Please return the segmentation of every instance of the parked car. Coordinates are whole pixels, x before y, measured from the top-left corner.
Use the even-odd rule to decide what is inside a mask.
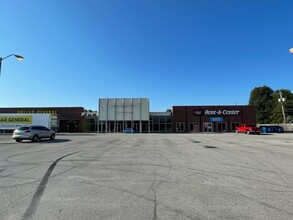
[[[12,138],[16,140],[16,142],[20,142],[23,140],[32,140],[30,141],[35,142],[39,141],[44,138],[50,138],[51,140],[55,139],[55,131],[52,130],[44,126],[40,126],[32,125],[30,126],[22,126],[14,130],[12,137]]]
[[[261,132],[261,128],[259,127],[254,127],[256,126],[245,124],[241,124],[243,125],[236,126],[236,133],[244,133],[249,134],[253,133],[256,134],[260,134]]]
[[[135,133],[135,130],[131,128],[125,128],[123,131],[123,133]]]

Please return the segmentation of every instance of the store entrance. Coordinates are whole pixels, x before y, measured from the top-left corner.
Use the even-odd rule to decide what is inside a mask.
[[[213,132],[213,128],[212,123],[206,122],[207,123],[203,123],[203,132]]]
[[[140,133],[140,123],[138,122],[134,122],[133,125],[134,130],[136,133]]]
[[[185,132],[185,123],[183,122],[177,122],[176,125],[176,132],[181,133]]]
[[[227,131],[226,124],[226,123],[219,122],[218,124],[217,122],[217,131],[220,132],[226,132]]]
[[[79,121],[75,120],[60,120],[60,124],[59,131],[62,132],[71,132],[69,133],[78,132],[79,130]]]
[[[189,123],[189,132],[198,132],[198,124],[194,122],[190,122],[192,123]]]
[[[118,133],[122,133],[123,131],[123,122],[121,121],[117,121],[116,124],[116,132]]]

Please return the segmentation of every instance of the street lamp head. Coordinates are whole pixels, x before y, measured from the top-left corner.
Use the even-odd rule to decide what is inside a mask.
[[[15,57],[19,60],[23,60],[24,58],[22,56],[14,54]]]
[[[14,54],[11,54],[5,57],[4,58],[0,57],[0,76],[1,74],[1,68],[2,62],[3,60],[8,58],[12,56],[14,56],[19,60],[23,60],[24,58],[22,56]]]
[[[293,53],[293,48],[290,48],[289,51],[291,53]]]
[[[14,54],[11,54],[3,58],[1,56],[0,59],[2,62],[3,60],[8,58],[12,56],[14,56],[19,60],[23,60],[24,58],[22,56]]]

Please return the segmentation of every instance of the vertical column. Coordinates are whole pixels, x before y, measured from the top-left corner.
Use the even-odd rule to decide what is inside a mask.
[[[131,98],[131,129],[135,128],[134,127],[133,120],[133,98]]]
[[[98,115],[97,127],[98,125],[97,129],[97,133],[99,133],[100,117],[100,100],[99,98],[99,103],[98,112],[97,117]]]
[[[108,99],[106,99],[106,110],[107,114],[106,112],[106,118],[105,129],[105,133],[108,133],[108,102],[109,104]]]
[[[123,108],[123,112],[122,110],[123,114],[123,127],[122,132],[125,128],[125,97],[122,101],[123,105],[122,104]]]
[[[114,133],[116,133],[116,123],[117,119],[116,114],[117,110],[116,106],[117,108],[116,100],[115,98],[114,103]]]

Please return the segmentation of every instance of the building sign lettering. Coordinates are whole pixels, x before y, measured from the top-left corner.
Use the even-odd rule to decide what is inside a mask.
[[[13,124],[17,123],[22,124],[31,124],[32,122],[32,116],[26,116],[22,115],[24,116],[1,116],[0,119],[0,124]]]
[[[238,115],[240,111],[238,110],[211,110],[213,111],[209,110],[205,110],[204,114],[207,115]]]
[[[24,114],[57,114],[57,111],[55,110],[20,110],[18,111],[17,112],[17,113]]]
[[[210,116],[217,116],[234,115],[239,115],[240,110],[207,110],[197,109],[195,110],[194,111],[194,115],[197,116],[207,115]]]

